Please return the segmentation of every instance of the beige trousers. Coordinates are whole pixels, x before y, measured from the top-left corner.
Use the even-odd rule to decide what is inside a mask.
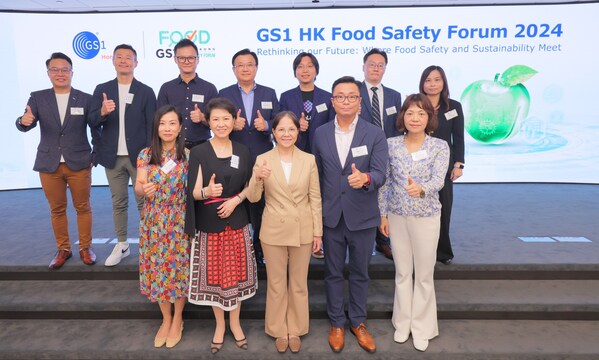
[[[401,336],[405,336],[411,332],[413,339],[427,340],[438,336],[437,310],[433,276],[436,259],[436,252],[440,226],[440,215],[429,217],[400,216],[389,213],[388,217],[391,246],[396,270],[395,283],[395,290],[392,321],[394,327]]]
[[[265,320],[265,333],[273,337],[285,337],[289,334],[299,336],[307,334],[309,329],[309,311],[307,277],[311,254],[312,244],[305,244],[298,247],[268,245],[262,242],[262,247],[266,264],[267,278],[267,290]]]

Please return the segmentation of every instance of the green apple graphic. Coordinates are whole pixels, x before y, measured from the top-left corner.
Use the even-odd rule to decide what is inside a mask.
[[[527,117],[530,104],[530,97],[526,87],[521,84],[533,76],[538,72],[528,66],[520,65],[510,66],[501,76],[496,74],[494,81],[484,80],[475,81],[464,90],[461,97],[465,119],[465,129],[477,141],[488,144],[502,144],[517,134],[523,119]]]

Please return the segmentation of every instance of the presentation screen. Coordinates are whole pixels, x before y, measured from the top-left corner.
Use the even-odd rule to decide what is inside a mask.
[[[461,182],[542,182],[599,183],[599,114],[595,82],[599,52],[597,44],[599,3],[547,5],[323,9],[71,14],[0,13],[3,83],[1,91],[0,166],[0,190],[39,187],[39,176],[32,169],[39,141],[39,127],[26,133],[17,131],[15,121],[24,111],[30,92],[51,87],[44,63],[53,51],[64,52],[73,59],[73,87],[91,94],[96,85],[115,78],[112,56],[114,47],[123,43],[130,44],[137,50],[139,63],[134,76],[157,92],[162,84],[179,76],[172,48],[183,37],[191,40],[199,47],[198,75],[216,85],[220,89],[235,83],[230,57],[237,51],[248,47],[260,57],[256,82],[276,89],[278,95],[298,85],[291,62],[302,51],[313,53],[321,63],[316,85],[329,91],[334,80],[347,74],[363,81],[363,57],[373,46],[387,51],[389,60],[382,84],[400,91],[403,98],[417,91],[421,73],[428,65],[439,65],[446,70],[451,98],[462,102],[465,114],[466,164]],[[93,172],[93,185],[107,184],[104,169],[98,165]]]

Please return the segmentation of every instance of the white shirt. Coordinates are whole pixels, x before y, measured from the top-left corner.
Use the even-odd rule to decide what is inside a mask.
[[[125,112],[128,98],[130,100],[129,94],[130,84],[122,84],[118,83],[119,105],[119,132],[118,139],[117,156],[127,156],[128,154],[126,139],[125,128]]]
[[[364,82],[366,85],[368,92],[371,106],[372,104],[372,100],[373,94],[372,87],[376,87],[378,89],[377,92],[379,103],[379,111],[381,118],[381,125],[384,131],[384,120],[385,116],[384,109],[384,93],[382,84],[380,83],[377,85],[373,85],[369,83],[365,80]]]
[[[336,146],[341,164],[342,169],[344,167],[353,139],[355,133],[355,129],[358,121],[358,114],[355,118],[351,123],[347,132],[340,128],[336,115],[334,122],[335,128],[335,138]]]
[[[281,160],[281,163],[282,167],[286,180],[287,183],[289,183],[291,174],[292,167],[292,163],[284,162],[286,161]]]
[[[60,121],[62,126],[64,124],[64,120],[67,112],[68,102],[70,94],[70,93],[63,94],[59,94],[55,93],[58,108]],[[65,162],[64,158],[61,151],[61,157],[60,162]]]

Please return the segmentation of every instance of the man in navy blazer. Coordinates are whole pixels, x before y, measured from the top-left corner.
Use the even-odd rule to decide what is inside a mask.
[[[321,186],[324,233],[323,238],[325,249],[325,282],[327,297],[327,310],[331,326],[329,336],[329,344],[334,352],[340,352],[344,345],[344,328],[345,324],[344,303],[344,271],[346,254],[349,249],[349,303],[348,310],[351,332],[355,334],[361,347],[369,352],[374,352],[376,348],[374,340],[367,330],[365,324],[367,313],[366,305],[369,281],[368,268],[371,257],[377,227],[380,221],[380,214],[377,201],[378,189],[384,184],[388,159],[388,150],[386,138],[382,130],[358,117],[360,102],[360,83],[350,76],[336,80],[332,89],[333,106],[337,114],[334,122],[326,123],[317,129],[312,145],[319,171]]]
[[[271,133],[273,119],[279,111],[279,105],[275,90],[255,83],[255,79],[258,67],[258,58],[256,54],[248,49],[242,49],[233,55],[232,59],[233,71],[238,82],[219,91],[219,96],[229,99],[237,107],[237,118],[230,139],[238,142],[248,147],[251,155],[251,161],[255,162],[257,156],[264,153],[273,148]],[[249,204],[249,210],[253,233],[253,242],[257,263],[263,265],[263,257],[259,237],[262,215],[265,205],[263,199],[256,203]]]
[[[116,79],[98,85],[94,91],[91,102],[90,115],[91,124],[101,129],[101,135],[97,148],[97,160],[104,167],[112,196],[113,218],[118,242],[110,256],[106,259],[105,266],[116,266],[122,259],[130,254],[129,247],[127,240],[129,180],[135,181],[136,175],[136,161],[140,150],[149,145],[151,140],[153,119],[156,108],[156,99],[154,91],[148,86],[140,82],[134,78],[134,70],[137,66],[137,54],[133,47],[129,45],[123,44],[116,47],[113,54],[113,62],[117,75]],[[143,198],[136,196],[137,206],[140,213],[143,205]]]
[[[15,121],[17,129],[25,133],[40,124],[40,140],[34,165],[34,170],[39,172],[40,181],[51,210],[51,220],[57,247],[57,251],[48,268],[59,269],[72,255],[68,231],[66,210],[67,204],[67,185],[70,190],[73,204],[76,210],[79,236],[80,257],[85,264],[93,265],[97,259],[91,248],[92,232],[92,213],[90,203],[92,152],[87,136],[88,114],[90,95],[71,87],[72,73],[72,60],[66,55],[57,51],[46,62],[47,72],[52,84],[52,88],[31,93],[25,113]],[[92,129],[92,144],[97,138],[97,132]]]
[[[400,135],[402,134],[397,128],[397,118],[401,105],[401,94],[393,89],[383,86],[382,81],[388,61],[387,53],[377,48],[373,48],[363,56],[363,64],[364,80],[361,85],[360,94],[362,98],[360,115],[363,119],[380,127],[382,127],[387,138]],[[385,257],[392,259],[392,255],[389,238],[380,233],[377,228],[376,245],[376,250],[384,254]],[[372,104],[378,104],[377,108]]]
[[[280,105],[281,111],[292,111],[300,120],[300,134],[295,146],[306,152],[311,152],[311,143],[316,129],[323,124],[328,122],[334,119],[335,114],[331,101],[331,93],[315,86],[316,77],[319,73],[319,65],[318,61],[314,55],[306,52],[302,52],[293,60],[293,68],[294,74],[300,85],[281,94]]]

